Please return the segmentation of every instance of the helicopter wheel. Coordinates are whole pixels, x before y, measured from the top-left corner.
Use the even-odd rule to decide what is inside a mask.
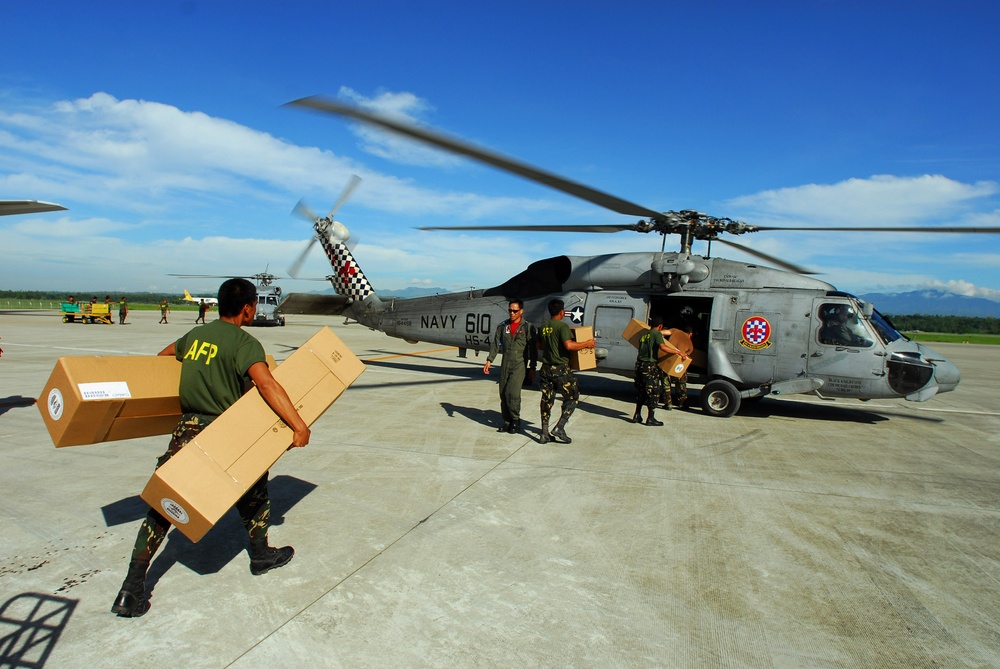
[[[718,417],[731,417],[739,410],[741,401],[739,391],[729,381],[717,379],[706,384],[701,391],[700,401],[702,408],[707,414]]]

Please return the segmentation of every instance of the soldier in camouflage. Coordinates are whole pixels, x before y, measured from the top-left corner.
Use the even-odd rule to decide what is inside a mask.
[[[577,406],[579,398],[579,390],[576,378],[569,366],[568,352],[596,347],[594,339],[578,342],[574,340],[572,332],[563,319],[565,314],[563,301],[556,299],[549,302],[548,309],[551,319],[540,328],[538,347],[542,353],[539,380],[541,395],[540,407],[541,419],[540,443],[546,443],[555,440],[568,444],[572,441],[565,431],[566,424]],[[549,421],[557,390],[563,398],[560,420],[549,434]]]
[[[196,327],[161,351],[160,355],[173,356],[181,362],[179,397],[183,415],[173,433],[167,451],[158,459],[157,467],[161,466],[230,406],[253,384],[267,403],[293,432],[291,447],[302,447],[309,443],[310,430],[298,413],[287,394],[268,369],[263,348],[255,338],[242,329],[255,318],[257,299],[255,285],[244,279],[230,279],[221,285],[218,296],[219,320]],[[149,610],[148,594],[145,589],[146,574],[151,560],[169,530],[170,524],[157,510],[150,508],[137,534],[127,575],[111,610],[121,617],[140,617]],[[235,504],[250,538],[250,569],[254,576],[287,564],[295,553],[292,547],[275,548],[268,545],[270,511],[267,487],[268,477],[267,473]]]
[[[645,405],[648,410],[645,425],[659,426],[664,424],[655,418],[655,406],[663,390],[664,374],[657,363],[661,353],[669,353],[673,351],[665,342],[664,335],[670,336],[670,331],[663,331],[663,319],[657,315],[650,319],[650,329],[641,335],[635,369],[634,386],[637,394],[635,412],[631,422],[637,423],[642,422],[641,409]]]

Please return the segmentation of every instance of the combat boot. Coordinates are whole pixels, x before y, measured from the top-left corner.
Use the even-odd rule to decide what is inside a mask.
[[[552,435],[550,435],[548,427],[548,421],[541,421],[541,431],[539,439],[539,443],[543,444],[548,443],[552,441]]]
[[[504,421],[503,425],[499,428],[497,430],[498,433],[506,433],[511,431],[511,426],[509,422],[505,421]]]
[[[520,420],[513,420],[509,425],[507,432],[511,434],[517,434],[520,430]]]
[[[129,570],[111,610],[120,617],[142,617],[150,608],[145,589],[145,579],[149,563],[133,559],[130,563]]]
[[[662,426],[663,422],[656,419],[655,416],[655,409],[651,406],[648,411],[648,415],[644,425],[651,426]]]
[[[642,405],[637,405],[633,416],[631,420],[632,423],[641,423],[642,421],[641,411]]]
[[[556,439],[567,444],[571,443],[572,441],[565,431],[566,418],[561,418],[553,429],[551,434],[553,439]]]
[[[250,549],[250,570],[253,575],[261,575],[272,569],[281,567],[288,563],[292,558],[294,554],[294,549],[290,546],[286,546],[281,548],[269,547],[265,538],[264,542],[252,543]]]

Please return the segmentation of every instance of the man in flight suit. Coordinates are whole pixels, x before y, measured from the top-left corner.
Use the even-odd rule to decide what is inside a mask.
[[[541,428],[540,443],[547,443],[556,439],[564,443],[572,443],[564,429],[579,401],[579,390],[577,380],[569,366],[568,352],[596,347],[595,339],[579,342],[575,341],[571,330],[563,320],[565,314],[563,301],[556,299],[549,302],[548,309],[551,319],[540,328],[538,348],[542,353],[542,363],[539,379],[541,394],[540,408],[541,416]],[[560,418],[550,435],[548,425],[557,389],[563,397]]]
[[[498,353],[502,354],[499,388],[503,425],[497,432],[517,433],[520,428],[521,389],[528,369],[529,383],[534,375],[537,359],[537,330],[531,323],[523,321],[523,301],[513,298],[509,303],[509,318],[498,325],[494,334],[483,372],[488,375],[493,361]]]
[[[179,390],[182,417],[174,431],[168,449],[158,460],[158,468],[241,397],[252,381],[266,402],[293,432],[291,447],[304,447],[310,440],[310,430],[298,413],[282,386],[274,379],[267,365],[263,348],[259,342],[242,328],[253,321],[257,304],[256,287],[246,279],[230,279],[223,283],[218,292],[219,320],[196,327],[161,351],[158,355],[173,356],[182,363]],[[128,572],[111,611],[121,617],[140,617],[149,610],[148,595],[145,590],[146,573],[152,558],[170,528],[169,521],[151,507],[137,535]],[[267,483],[269,477],[266,472],[235,504],[250,538],[250,571],[256,576],[289,563],[294,553],[293,547],[274,548],[267,545],[270,511]]]

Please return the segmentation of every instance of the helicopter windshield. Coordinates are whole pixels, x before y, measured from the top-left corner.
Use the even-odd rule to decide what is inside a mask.
[[[870,320],[876,331],[884,343],[888,344],[899,339],[906,339],[906,337],[897,331],[890,321],[876,310],[873,310]]]

